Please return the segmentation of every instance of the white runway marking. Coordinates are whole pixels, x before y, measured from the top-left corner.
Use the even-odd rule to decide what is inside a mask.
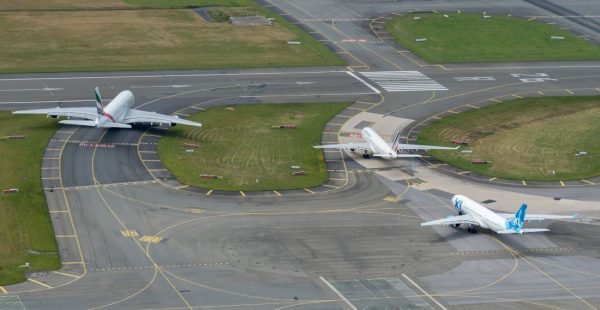
[[[375,92],[375,93],[380,94],[381,92],[376,88],[362,79],[357,76],[353,73],[349,71],[347,71],[347,74],[354,78],[365,85],[366,86]]]
[[[327,281],[324,277],[320,276],[321,281],[325,284],[338,296],[352,309],[354,310],[358,310],[356,306],[355,306],[343,295],[332,285]]]
[[[422,73],[418,71],[378,71],[374,72],[359,72],[364,76],[371,80],[384,89],[389,92],[427,91],[436,91],[447,90],[447,88]]]

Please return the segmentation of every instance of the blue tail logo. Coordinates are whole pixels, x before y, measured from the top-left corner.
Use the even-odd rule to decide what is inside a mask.
[[[454,205],[454,206],[458,211],[462,211],[462,207],[463,201],[459,199],[456,199]]]
[[[515,215],[513,219],[509,220],[506,221],[506,229],[508,230],[521,231],[523,225],[527,207],[527,204],[522,204],[522,205]]]

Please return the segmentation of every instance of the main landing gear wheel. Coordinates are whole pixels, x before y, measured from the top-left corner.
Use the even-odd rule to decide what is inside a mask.
[[[460,227],[461,224],[454,224],[452,225],[455,229],[456,228]]]
[[[467,231],[470,233],[477,233],[477,230],[473,227],[468,227]]]

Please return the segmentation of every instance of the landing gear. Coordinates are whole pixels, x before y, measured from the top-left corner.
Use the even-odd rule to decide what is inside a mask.
[[[477,233],[477,231],[474,227],[470,226],[469,226],[467,230],[469,233]]]
[[[369,159],[370,157],[371,156],[367,153],[365,154],[363,154],[362,157],[366,159]]]
[[[459,228],[461,224],[453,224],[452,226],[455,228]]]

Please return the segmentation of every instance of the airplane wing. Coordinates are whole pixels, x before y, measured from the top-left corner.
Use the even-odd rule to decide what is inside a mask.
[[[454,216],[450,216],[444,219],[435,220],[426,222],[419,224],[422,226],[443,225],[465,224],[480,225],[478,221],[473,218],[472,216],[467,214],[467,215]]]
[[[428,145],[410,144],[397,144],[397,146],[392,145],[391,143],[390,146],[395,147],[397,147],[397,150],[455,150],[459,148],[461,146],[453,147],[433,146]]]
[[[526,214],[523,220],[526,221],[538,221],[556,219],[572,219],[576,218],[576,214],[570,215],[558,215],[538,214]],[[507,219],[510,219],[514,217],[514,214],[503,213],[499,213],[497,214]]]
[[[349,143],[347,144],[330,144],[314,146],[312,147],[319,149],[367,149],[371,150],[371,146],[367,143]]]
[[[60,108],[56,108],[44,109],[22,110],[18,111],[14,111],[13,114],[44,114],[50,116],[59,117],[57,116],[70,117],[81,118],[91,120],[95,120],[98,116],[96,108],[79,107],[73,108]]]
[[[160,123],[169,124],[173,123],[199,127],[203,126],[200,123],[182,119],[176,116],[172,116],[158,113],[154,112],[150,112],[132,109],[130,109],[127,113],[123,122],[128,124],[135,123]]]

